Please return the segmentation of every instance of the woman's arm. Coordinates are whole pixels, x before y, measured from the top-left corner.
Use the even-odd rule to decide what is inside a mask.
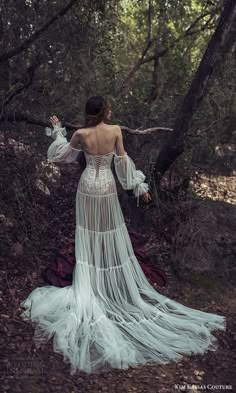
[[[115,148],[116,148],[116,152],[118,156],[122,156],[125,155],[126,151],[125,153],[123,142],[123,137],[121,129],[119,126],[116,126],[116,136],[117,134]]]
[[[47,153],[48,160],[52,162],[57,162],[70,163],[76,161],[80,151],[82,150],[80,147],[80,135],[79,130],[75,131],[69,143],[65,136],[67,131],[61,125],[60,120],[55,116],[51,116],[50,120],[53,126],[53,130],[51,132],[51,136],[55,139],[53,143],[49,146]],[[47,136],[48,134],[48,130],[47,128]]]
[[[117,135],[115,149],[115,155],[114,160],[115,170],[118,178],[123,188],[127,190],[133,189],[133,193],[137,198],[137,206],[139,206],[139,196],[143,194],[143,200],[146,202],[152,198],[149,192],[148,193],[149,188],[148,184],[144,182],[146,176],[144,175],[142,171],[136,169],[135,165],[132,159],[128,155],[126,151],[124,150],[123,139],[121,128],[117,125]]]
[[[72,148],[77,148],[80,143],[80,130],[77,130],[77,132],[76,130],[72,136],[71,141],[70,139],[70,144]]]

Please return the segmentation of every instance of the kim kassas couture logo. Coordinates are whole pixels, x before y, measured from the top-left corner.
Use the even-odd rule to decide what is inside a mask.
[[[194,392],[202,391],[203,392],[216,392],[223,391],[221,392],[231,391],[232,393],[233,389],[233,385],[229,384],[204,384],[191,384],[185,383],[183,384],[175,384],[174,387],[177,391]]]
[[[17,357],[10,359],[0,359],[0,371],[1,379],[5,377],[11,377],[11,376],[16,378],[33,377],[37,377],[45,375],[45,370],[46,368],[41,359],[35,358],[28,358],[30,359],[16,358]]]

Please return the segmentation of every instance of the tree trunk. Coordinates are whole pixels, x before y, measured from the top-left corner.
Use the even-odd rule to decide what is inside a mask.
[[[160,4],[160,9],[158,17],[158,25],[157,36],[155,42],[155,51],[154,55],[155,57],[153,67],[152,78],[152,82],[150,91],[146,99],[147,107],[147,117],[149,117],[152,110],[153,105],[155,102],[158,96],[158,90],[160,78],[160,62],[161,58],[159,55],[160,49],[163,45],[161,44],[166,42],[166,35],[167,31],[166,26],[166,14],[165,12],[166,8],[162,1]]]
[[[8,60],[3,61],[5,62],[0,63],[0,87],[1,101],[3,102],[4,99],[3,98],[6,92],[9,88],[9,64]],[[0,49],[1,51],[4,47],[4,26],[2,18],[2,16],[0,13]]]
[[[224,7],[218,22],[216,29],[209,42],[191,85],[185,97],[181,108],[174,123],[173,132],[161,150],[154,167],[154,174],[155,184],[158,185],[162,176],[180,154],[184,151],[186,135],[192,118],[194,113],[205,95],[210,83],[212,80],[212,74],[215,67],[224,60],[225,54],[232,48],[236,35],[236,4],[235,0],[225,0]]]

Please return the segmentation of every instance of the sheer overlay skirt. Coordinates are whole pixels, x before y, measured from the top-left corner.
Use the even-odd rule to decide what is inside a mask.
[[[63,355],[65,361],[71,364],[71,375],[79,370],[89,373],[93,373],[109,370],[111,367],[125,369],[131,366],[135,367],[147,364],[164,363],[181,360],[183,355],[202,354],[208,350],[215,351],[218,346],[216,337],[211,333],[214,329],[226,330],[226,319],[222,316],[197,310],[183,305],[160,294],[149,284],[135,256],[115,188],[102,195],[91,195],[78,187],[76,199],[76,230],[75,234],[76,256],[76,265],[74,270],[72,286],[61,288],[46,286],[34,289],[22,305],[26,310],[21,315],[23,319],[29,319],[36,324],[34,339],[36,346],[46,342],[53,336],[54,351]]]

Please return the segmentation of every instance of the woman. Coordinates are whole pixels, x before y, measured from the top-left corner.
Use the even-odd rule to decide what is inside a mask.
[[[34,289],[21,305],[26,309],[21,315],[23,319],[32,321],[35,325],[34,341],[37,346],[53,337],[54,351],[63,355],[65,361],[70,363],[72,375],[78,370],[90,373],[94,373],[107,370],[111,368],[125,369],[131,366],[136,367],[146,364],[165,363],[182,360],[183,355],[202,354],[208,350],[217,350],[217,338],[210,333],[214,329],[226,330],[226,318],[222,316],[193,309],[185,306],[160,294],[150,285],[135,256],[118,199],[115,180],[110,167],[113,157],[116,174],[124,189],[132,189],[135,196],[143,195],[144,201],[150,201],[150,197],[148,184],[144,182],[145,176],[140,170],[136,170],[134,163],[124,150],[122,135],[120,127],[106,124],[112,115],[106,99],[100,96],[94,96],[88,100],[85,110],[85,128],[75,131],[69,143],[65,137],[66,131],[62,128],[56,116],[50,118],[54,128],[52,134],[55,140],[48,148],[48,159],[53,162],[72,162],[76,160],[80,151],[84,152],[87,165],[80,178],[76,196],[76,215],[75,248],[76,262],[71,286],[60,288],[50,285]]]

